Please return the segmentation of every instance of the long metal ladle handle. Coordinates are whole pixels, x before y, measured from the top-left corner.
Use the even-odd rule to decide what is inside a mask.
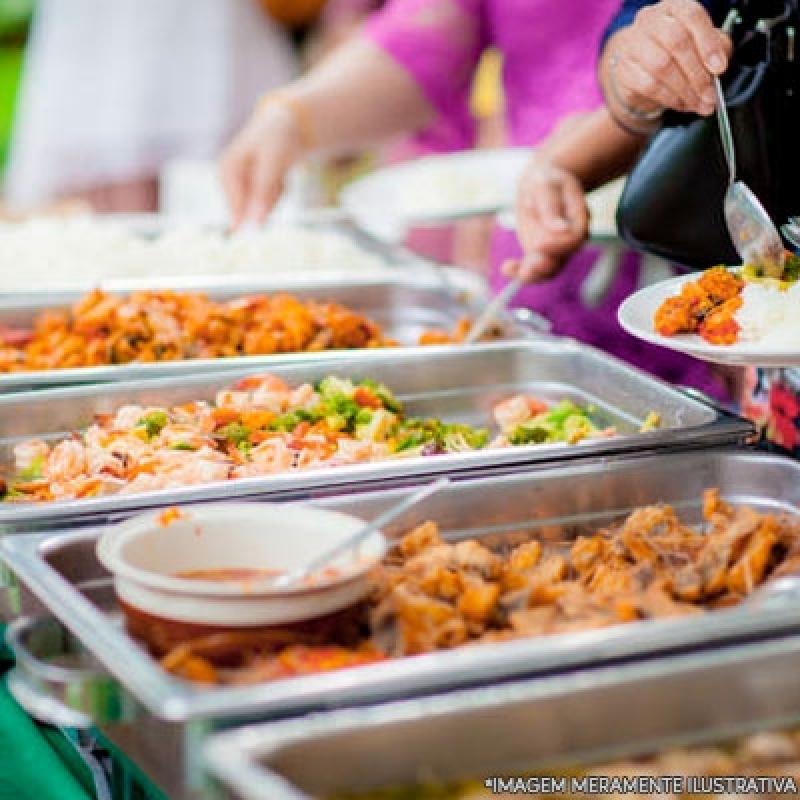
[[[737,170],[733,136],[724,95],[719,78],[714,76],[713,81],[717,103],[717,109],[716,113],[724,155],[729,169],[729,185],[733,185],[736,179]],[[728,14],[721,28],[723,32],[730,33],[739,17],[738,11],[733,9]]]
[[[736,180],[736,163],[732,132],[729,117],[727,111],[725,97],[718,77],[714,76],[713,80],[717,101],[717,109],[716,113],[724,155],[728,166],[729,174],[729,186],[734,184]]]

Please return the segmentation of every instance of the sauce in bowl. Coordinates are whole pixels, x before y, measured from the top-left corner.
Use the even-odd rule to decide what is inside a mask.
[[[184,571],[177,573],[173,576],[182,579],[227,582],[249,582],[276,578],[283,574],[283,570],[260,568],[214,568],[207,569]]]

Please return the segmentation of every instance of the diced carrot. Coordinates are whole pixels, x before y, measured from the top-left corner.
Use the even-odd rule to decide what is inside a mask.
[[[241,415],[240,412],[230,408],[216,408],[212,410],[211,415],[217,429],[218,428],[223,427],[229,424],[239,421]]]
[[[353,400],[362,407],[374,409],[378,409],[383,408],[383,403],[377,395],[369,389],[365,387],[358,387],[353,394]]]

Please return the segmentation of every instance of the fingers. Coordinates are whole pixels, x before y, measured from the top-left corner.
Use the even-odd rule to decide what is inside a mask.
[[[286,175],[302,154],[292,117],[280,108],[271,107],[254,116],[237,136],[223,155],[220,162],[220,176],[230,209],[232,227],[237,229],[246,223],[256,225],[261,224],[280,198],[283,191]]]
[[[662,108],[690,111],[705,115],[712,113],[715,107],[715,98],[711,77],[727,69],[731,46],[727,36],[715,28],[709,15],[696,0],[664,0],[638,13],[632,26],[615,37],[613,47],[614,73],[611,79],[615,81],[623,102],[644,112]]]
[[[261,151],[257,154],[254,165],[251,169],[251,181],[244,219],[247,224],[260,225],[278,201],[283,191],[285,175],[288,169],[281,160],[275,158],[273,153]]]
[[[517,209],[519,238],[526,254],[524,258],[508,267],[512,274],[526,282],[545,279],[553,276],[565,262],[585,241],[588,231],[588,213],[582,186],[572,174],[554,166],[534,164],[526,173],[521,184]]]
[[[541,254],[532,254],[519,259],[509,260],[503,266],[503,273],[511,278],[516,278],[527,284],[545,281],[554,278],[559,272],[567,259]]]
[[[678,10],[678,14],[683,20],[693,40],[695,52],[699,53],[706,70],[715,75],[720,75],[727,69],[732,47],[730,38],[715,27],[710,17],[700,5],[693,0],[671,0]]]
[[[229,205],[232,228],[237,229],[244,223],[249,196],[249,180],[251,168],[251,152],[241,149],[235,142],[223,153],[219,167],[220,180]]]

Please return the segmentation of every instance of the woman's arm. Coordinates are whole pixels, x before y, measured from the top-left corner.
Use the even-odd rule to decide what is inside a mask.
[[[246,222],[260,223],[281,196],[287,171],[304,156],[313,151],[333,151],[361,145],[425,125],[433,116],[433,109],[409,74],[378,47],[359,37],[341,48],[308,75],[273,98],[263,101],[223,154],[221,162],[221,177],[230,206],[233,226]]]
[[[447,118],[450,123],[462,127],[469,125],[468,96],[473,72],[487,41],[483,0],[394,0],[371,19],[364,34],[343,46],[309,75],[283,92],[278,101],[263,104],[222,157],[222,177],[235,225],[245,220],[260,222],[279,198],[289,168],[308,152],[358,147],[393,135],[422,128],[438,114]]]

